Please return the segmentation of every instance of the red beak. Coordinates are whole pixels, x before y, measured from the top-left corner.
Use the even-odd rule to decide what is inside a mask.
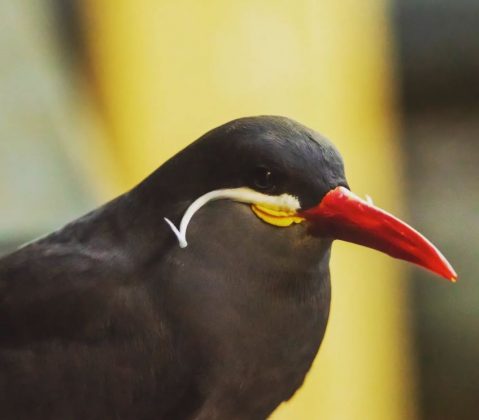
[[[317,206],[301,212],[298,214],[311,222],[311,233],[323,236],[343,240],[376,249],[393,257],[409,261],[427,269],[453,282],[457,280],[457,275],[451,265],[434,245],[418,232],[397,218],[377,207],[361,199],[344,187],[338,187],[328,192]]]

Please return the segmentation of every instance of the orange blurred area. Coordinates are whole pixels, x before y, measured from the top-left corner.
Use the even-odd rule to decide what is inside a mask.
[[[361,2],[248,0],[240,2],[178,0],[100,1],[93,0],[43,1],[26,0],[0,4],[0,225],[0,252],[5,253],[20,243],[51,230],[135,185],[162,163],[211,128],[240,116],[270,114],[289,116],[327,135],[343,154],[350,186],[358,195],[371,195],[377,204],[413,222],[451,256],[461,278],[455,289],[434,280],[430,275],[367,249],[344,243],[334,244],[332,264],[333,299],[331,316],[325,340],[303,387],[273,414],[272,419],[330,420],[477,419],[479,333],[476,327],[479,314],[479,287],[474,280],[479,232],[477,97],[479,50],[479,8],[474,2],[441,0],[436,8],[417,1],[366,0]],[[454,13],[464,18],[462,26],[453,24]],[[463,45],[461,56],[455,46]]]

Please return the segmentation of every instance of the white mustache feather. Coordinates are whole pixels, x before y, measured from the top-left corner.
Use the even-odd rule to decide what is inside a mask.
[[[295,211],[300,208],[299,198],[286,194],[275,196],[264,194],[246,187],[232,189],[221,189],[212,191],[205,194],[196,199],[187,209],[183,216],[178,229],[167,217],[163,218],[167,223],[177,238],[181,248],[185,248],[188,244],[186,238],[187,228],[193,216],[198,210],[209,202],[224,199],[228,199],[233,201],[252,204],[267,205],[274,206],[281,210]]]

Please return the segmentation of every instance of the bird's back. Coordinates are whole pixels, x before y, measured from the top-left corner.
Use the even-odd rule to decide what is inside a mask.
[[[151,285],[132,260],[120,227],[108,206],[71,223],[61,230],[0,259],[0,419],[64,419],[69,418],[94,419],[117,418],[128,419],[169,418],[169,412],[187,412],[190,408],[185,404],[179,408],[178,401],[191,392],[186,378],[188,366],[175,355],[169,323],[152,297]]]

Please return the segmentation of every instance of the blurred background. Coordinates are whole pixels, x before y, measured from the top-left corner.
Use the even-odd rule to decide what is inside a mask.
[[[372,0],[336,2],[329,0],[245,0],[240,2],[177,0],[1,0],[0,5],[0,255],[59,226],[128,189],[180,149],[216,125],[244,115],[277,114],[293,117],[332,138],[344,155],[350,185],[357,194],[370,194],[377,204],[396,213],[427,235],[448,257],[461,277],[457,285],[448,284],[421,270],[352,244],[335,244],[332,263],[333,297],[331,320],[323,346],[302,389],[273,415],[273,419],[379,419],[479,419],[479,281],[474,273],[479,270],[479,6],[478,0]]]

